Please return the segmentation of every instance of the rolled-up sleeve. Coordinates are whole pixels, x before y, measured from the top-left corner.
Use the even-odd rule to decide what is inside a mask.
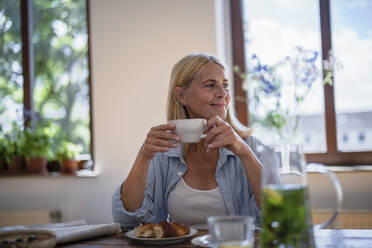
[[[273,149],[269,147],[265,146],[264,147],[263,151],[261,151],[258,157],[262,164],[265,168],[266,178],[265,183],[275,184],[279,183],[279,175],[278,171],[279,159],[277,155]]]
[[[262,213],[260,209],[258,207],[255,199],[253,195],[252,195],[249,201],[249,211],[250,211],[249,215],[255,217],[255,225],[260,226],[261,224],[262,217]]]
[[[278,168],[279,162],[280,164],[279,158],[273,148],[270,147],[263,144],[261,141],[254,137],[250,136],[250,139],[247,140],[248,145],[250,146],[263,167],[265,167],[264,170],[269,173],[267,176],[266,184],[267,182],[275,184],[279,182],[279,177]]]
[[[150,163],[148,173],[145,192],[144,199],[140,208],[135,211],[131,212],[126,209],[123,204],[121,191],[124,183],[119,186],[114,192],[112,198],[112,215],[115,222],[119,223],[122,227],[127,228],[132,228],[137,226],[143,222],[152,221],[157,216],[153,217],[154,201],[154,187],[156,179],[155,172],[155,160],[153,159]],[[136,190],[135,188],[131,190]]]
[[[121,196],[121,191],[122,185],[120,185],[114,192],[112,198],[112,212],[113,220],[121,225],[122,227],[127,228],[132,228],[139,225],[139,224],[143,222],[144,219],[147,215],[149,210],[148,201],[144,200],[142,205],[140,208],[133,212],[131,212],[125,209]]]

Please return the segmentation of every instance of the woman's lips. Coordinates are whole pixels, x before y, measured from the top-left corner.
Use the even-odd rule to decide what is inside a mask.
[[[224,104],[211,104],[211,106],[218,108],[224,108],[227,106]]]

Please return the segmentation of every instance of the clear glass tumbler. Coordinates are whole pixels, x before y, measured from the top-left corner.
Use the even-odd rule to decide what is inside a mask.
[[[209,232],[211,237],[212,244],[214,248],[252,248],[253,246],[254,237],[253,233],[254,229],[254,218],[249,216],[212,216],[207,219]]]

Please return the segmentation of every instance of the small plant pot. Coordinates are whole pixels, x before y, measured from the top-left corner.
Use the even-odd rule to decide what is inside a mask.
[[[26,163],[27,169],[27,171],[31,173],[40,173],[42,174],[47,173],[47,160],[46,158],[38,157],[31,158],[33,157],[27,159],[27,165]]]
[[[1,158],[0,159],[0,170],[2,171],[7,170],[8,166],[5,159]]]
[[[47,163],[47,168],[49,172],[60,172],[61,170],[61,166],[59,162],[55,160],[51,161]]]
[[[25,158],[22,156],[17,156],[13,158],[12,162],[8,164],[8,170],[11,171],[21,171],[25,169]]]
[[[63,160],[62,163],[62,172],[70,174],[74,174],[78,169],[78,162],[75,160],[69,159],[67,160]]]

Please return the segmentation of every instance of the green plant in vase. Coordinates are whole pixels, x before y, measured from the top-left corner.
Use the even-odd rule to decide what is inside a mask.
[[[52,143],[51,139],[45,131],[45,124],[39,123],[34,127],[26,127],[24,134],[23,153],[26,158],[26,164],[28,172],[37,173],[43,173],[47,172],[47,167],[46,167],[48,159],[52,156],[51,143]]]
[[[58,151],[57,149],[56,157],[62,167],[62,171],[66,173],[73,173],[77,171],[78,169],[78,161],[76,160],[76,156],[80,154],[82,150],[81,146],[65,140],[63,140],[60,144]]]
[[[261,59],[255,54],[250,57],[247,63],[247,72],[242,72],[239,67],[234,67],[234,72],[238,74],[243,81],[243,89],[248,92],[249,106],[251,116],[252,124],[256,123],[267,130],[274,129],[281,140],[296,140],[301,117],[306,109],[305,100],[318,82],[320,82],[321,71],[318,67],[318,62],[320,57],[318,52],[300,47],[295,47],[294,53],[271,65],[262,63]],[[323,61],[326,74],[322,84],[332,84],[334,66],[336,70],[342,68],[340,63],[330,52],[329,60]]]
[[[59,149],[61,143],[65,138],[65,133],[62,131],[61,126],[56,124],[56,123],[49,121],[44,121],[44,126],[43,130],[46,135],[48,135],[50,142],[51,140],[50,148],[50,152],[48,161],[47,168],[49,172],[54,172],[61,171],[61,166],[56,157],[58,149]]]
[[[6,141],[4,137],[1,137],[0,140],[0,170],[5,170],[7,167],[7,163],[5,158],[7,150]]]
[[[3,134],[3,129],[1,125],[0,126],[0,170],[5,170],[7,168],[7,164],[5,159],[6,151],[6,141]]]
[[[25,159],[23,151],[25,136],[23,131],[18,124],[14,122],[11,129],[8,133],[5,133],[3,137],[5,146],[6,146],[6,150],[4,155],[6,162],[8,166],[8,170],[13,171],[17,171],[24,170],[25,166]]]

